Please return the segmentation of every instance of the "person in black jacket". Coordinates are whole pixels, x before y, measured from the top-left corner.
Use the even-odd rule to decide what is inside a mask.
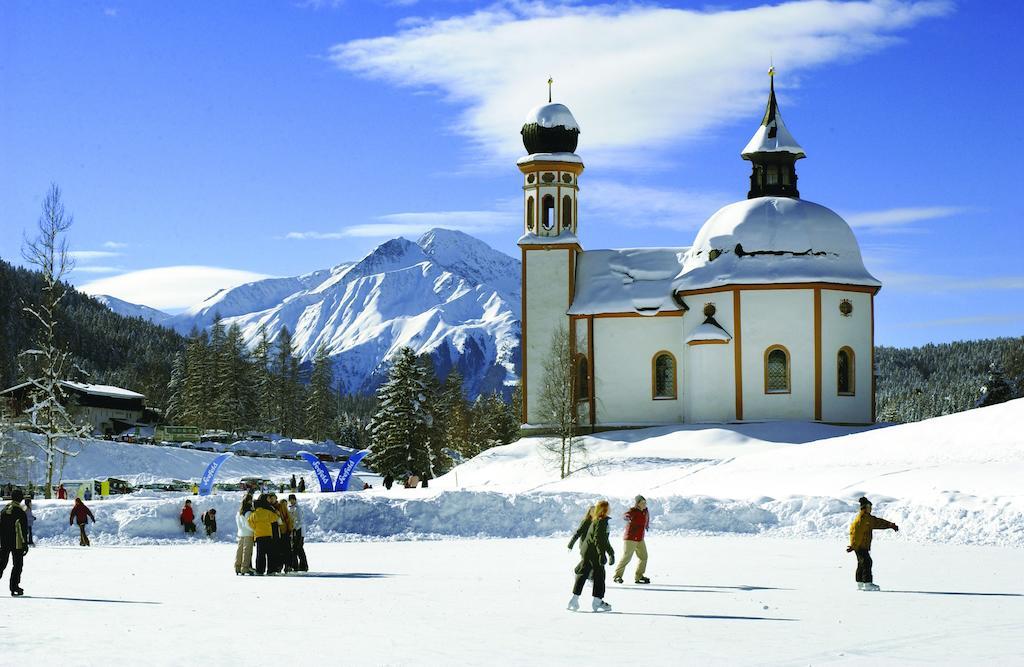
[[[205,529],[207,537],[211,537],[217,530],[216,509],[208,509],[201,517]]]
[[[586,538],[592,522],[592,515],[596,506],[590,506],[568,544],[568,548],[571,552],[575,543],[578,541],[580,550],[581,557],[585,554]]]
[[[0,578],[6,568],[9,559],[13,559],[10,581],[10,591],[12,596],[19,596],[24,595],[24,591],[19,587],[23,568],[23,559],[27,551],[27,520],[26,515],[20,504],[23,498],[23,492],[19,489],[13,489],[11,493],[11,501],[0,513]]]
[[[593,509],[591,524],[586,536],[582,559],[575,569],[576,578],[573,589],[573,594],[566,608],[575,612],[579,607],[579,598],[588,577],[593,576],[593,593],[592,610],[596,612],[611,611],[611,606],[602,599],[605,593],[605,573],[604,564],[609,563],[614,565],[615,555],[609,539],[608,518],[610,508],[608,500],[600,500]]]

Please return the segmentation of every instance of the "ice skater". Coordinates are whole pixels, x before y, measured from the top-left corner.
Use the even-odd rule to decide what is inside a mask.
[[[10,494],[11,501],[0,513],[0,578],[6,568],[9,559],[12,559],[12,570],[10,576],[9,584],[11,595],[15,597],[25,595],[20,586],[23,564],[23,560],[28,548],[27,537],[27,522],[26,515],[20,504],[24,496],[21,489],[13,489]]]
[[[615,556],[609,540],[608,524],[609,504],[607,500],[601,500],[595,505],[592,521],[586,537],[583,557],[575,569],[576,578],[573,589],[573,594],[566,608],[572,611],[579,610],[579,597],[589,576],[593,576],[592,603],[592,610],[596,612],[611,611],[611,606],[603,600],[605,592],[605,571],[604,566],[606,562],[615,565]]]
[[[254,532],[254,538],[256,553],[255,571],[257,575],[273,574],[273,570],[276,565],[274,535],[279,518],[271,503],[274,496],[263,494],[255,501],[255,508],[248,517],[247,522]]]
[[[35,519],[32,509],[31,498],[25,498],[24,502],[25,506],[24,510],[27,518],[27,546],[34,546],[33,531],[33,527]]]
[[[298,505],[296,495],[290,494],[288,498],[288,509],[292,524],[291,542],[292,546],[293,568],[297,571],[308,572],[308,565],[304,548],[303,523],[303,517],[301,509]]]
[[[92,546],[87,535],[86,528],[89,518],[95,523],[95,517],[91,511],[80,498],[76,497],[70,513],[69,526],[77,522],[80,532],[80,546]]]
[[[624,538],[624,553],[615,572],[613,580],[617,583],[623,583],[623,575],[627,565],[635,552],[639,560],[634,579],[636,584],[650,584],[650,579],[645,574],[648,558],[648,554],[644,538],[650,523],[646,500],[642,495],[637,495],[632,508],[624,514],[624,518],[627,523]]]
[[[251,496],[247,494],[243,499],[239,511],[235,516],[238,542],[236,552],[234,567],[236,575],[253,575],[252,557],[254,538],[254,532],[247,521],[253,509]]]
[[[870,552],[873,530],[891,529],[897,533],[899,529],[896,524],[871,514],[872,504],[866,497],[859,498],[860,510],[850,527],[850,544],[845,551],[854,552],[857,558],[857,567],[855,576],[859,590],[868,591],[879,591],[880,587],[873,583],[872,567],[873,563]]]
[[[568,549],[571,551],[578,540],[580,552],[582,557],[585,551],[586,538],[592,522],[592,517],[596,507],[592,505],[588,508],[577,529],[573,536],[568,543]]]

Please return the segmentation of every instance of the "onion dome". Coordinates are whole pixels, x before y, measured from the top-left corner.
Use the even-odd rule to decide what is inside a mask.
[[[543,153],[573,153],[577,147],[579,132],[579,126],[569,109],[563,104],[550,102],[534,108],[528,113],[521,131],[525,148],[530,154]]]

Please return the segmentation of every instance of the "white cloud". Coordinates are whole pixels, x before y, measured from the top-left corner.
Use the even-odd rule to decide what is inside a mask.
[[[801,71],[877,51],[895,41],[894,34],[923,20],[951,12],[952,4],[946,1],[867,0],[858,2],[831,2],[819,0],[743,9],[698,11],[623,3],[589,7],[527,3],[500,4],[465,16],[408,24],[390,36],[356,40],[334,46],[329,56],[341,68],[401,86],[440,92],[455,109],[449,129],[468,136],[497,161],[522,153],[518,132],[527,109],[546,100],[546,78],[555,77],[554,98],[570,106],[582,128],[580,152],[592,163],[642,154],[645,160],[665,145],[695,137],[743,116],[754,122],[766,96],[768,55],[772,53],[781,75],[776,79],[785,110],[787,89],[798,85]]]
[[[75,251],[69,251],[68,255],[76,261],[89,261],[99,259],[106,259],[120,256],[121,253],[108,250],[79,250]]]
[[[110,295],[131,303],[145,305],[162,310],[184,309],[206,298],[218,290],[272,277],[265,274],[217,267],[184,265],[163,267],[131,272],[86,283],[77,288],[81,291],[93,295]]]
[[[113,249],[122,249],[128,247],[128,243],[113,241],[107,241],[102,244],[104,248]]]
[[[74,273],[81,274],[106,274],[119,273],[124,271],[123,268],[108,266],[76,266],[74,269]]]
[[[119,10],[116,8],[109,7],[104,9],[104,15],[111,18],[115,18],[118,16]]]
[[[399,236],[418,236],[433,228],[453,229],[470,233],[486,233],[500,229],[514,228],[518,220],[517,214],[511,210],[453,211],[409,212],[389,214],[377,217],[382,222],[348,226],[333,232],[322,232],[312,231],[287,233],[284,238],[292,240],[338,240],[355,237],[362,238],[393,238]]]
[[[652,226],[676,229],[696,229],[720,207],[730,202],[734,197],[724,193],[713,193],[668,189],[631,185],[609,180],[596,180],[588,183],[580,199],[580,219],[600,219],[612,218],[620,223],[636,226]]]
[[[939,206],[932,207],[907,207],[847,214],[843,217],[852,227],[874,229],[881,229],[906,226],[916,222],[949,217],[967,212],[971,209],[961,207]]]

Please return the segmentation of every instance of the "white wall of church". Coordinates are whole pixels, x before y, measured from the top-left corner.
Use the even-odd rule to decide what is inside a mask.
[[[684,389],[681,364],[684,352],[680,317],[627,317],[623,318],[594,318],[594,336],[596,420],[598,424],[619,423],[666,423],[683,421]],[[652,363],[655,353],[662,350],[670,351],[676,358],[677,398],[673,399],[652,399]]]
[[[551,249],[547,250],[530,250],[524,253],[523,269],[526,279],[524,306],[527,310],[524,329],[526,334],[524,357],[526,365],[526,403],[528,424],[540,424],[537,412],[542,383],[544,363],[549,354],[553,333],[561,326],[568,332],[569,319],[566,313],[570,299],[568,274],[569,254],[575,251],[567,249]]]
[[[730,344],[687,345],[685,365],[687,377],[685,402],[686,410],[686,421],[691,423],[708,422],[727,422],[735,419],[734,346]]]
[[[871,423],[872,378],[871,355],[872,297],[869,293],[832,290],[822,290],[822,421],[852,423]],[[837,388],[837,352],[844,346],[848,346],[854,350],[854,384],[855,394],[851,396],[839,396]],[[842,299],[848,299],[854,308],[849,317],[844,317],[839,310]]]
[[[744,420],[781,419],[814,420],[814,309],[812,289],[791,289],[787,290],[744,290],[740,291],[741,315],[743,415]],[[789,352],[791,387],[790,393],[765,394],[764,359],[766,350],[772,345],[783,345]]]

